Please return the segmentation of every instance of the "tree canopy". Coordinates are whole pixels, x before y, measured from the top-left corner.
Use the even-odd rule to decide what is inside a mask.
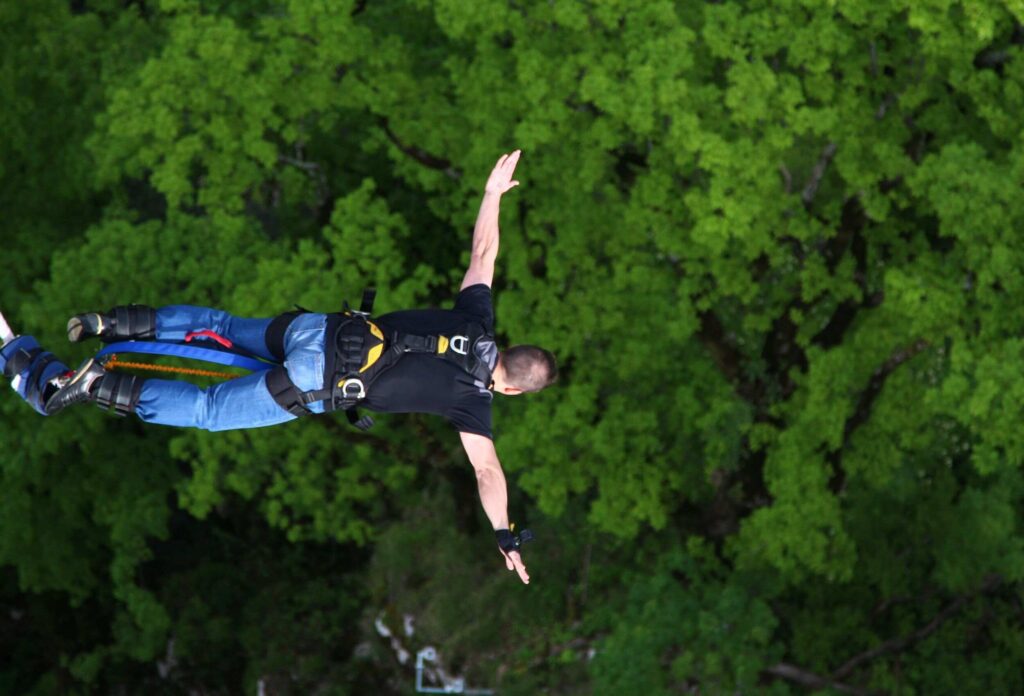
[[[1024,531],[1017,516],[1024,502],[1024,318],[1017,304],[1024,291],[1024,157],[1019,122],[1024,104],[1024,3],[885,0],[870,2],[624,0],[159,0],[0,0],[0,160],[3,254],[0,306],[13,324],[73,364],[93,348],[65,343],[67,316],[126,303],[215,305],[242,316],[272,316],[296,304],[327,312],[374,284],[380,311],[450,303],[468,261],[470,235],[485,176],[500,153],[522,148],[518,187],[504,199],[495,294],[499,339],[547,346],[561,362],[561,381],[543,393],[496,403],[497,447],[510,482],[512,518],[534,528],[529,588],[505,574],[457,437],[440,419],[383,415],[366,435],[329,416],[268,429],[219,433],[166,429],[80,407],[43,420],[8,393],[0,404],[0,691],[7,693],[412,693],[413,665],[394,650],[436,646],[443,670],[504,694],[1017,693],[1024,691]]]

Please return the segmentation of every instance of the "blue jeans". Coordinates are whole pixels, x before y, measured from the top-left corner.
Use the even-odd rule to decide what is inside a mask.
[[[270,426],[297,418],[278,406],[268,391],[264,371],[228,380],[204,389],[183,381],[148,379],[144,382],[135,413],[146,422],[182,427],[194,427],[212,431]],[[188,332],[209,329],[255,355],[272,360],[265,343],[265,332],[272,319],[251,319],[235,317],[221,310],[183,305],[160,307],[156,313],[156,339],[182,341]],[[292,381],[303,391],[323,388],[325,314],[308,313],[299,315],[292,322],[285,335],[284,345],[286,358],[284,365]],[[309,404],[310,411],[323,413],[323,402]]]

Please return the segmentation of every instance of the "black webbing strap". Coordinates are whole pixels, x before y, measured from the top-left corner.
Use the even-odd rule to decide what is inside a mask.
[[[398,334],[393,341],[393,345],[402,352],[425,353],[436,353],[438,345],[438,336],[433,335],[423,336],[407,334]]]
[[[299,417],[311,414],[305,404],[302,391],[298,389],[289,377],[285,368],[281,366],[267,372],[266,383],[269,392],[277,404],[293,415]]]
[[[364,288],[359,312],[366,315],[371,314],[376,294],[375,288]]]
[[[275,317],[267,327],[264,338],[268,351],[278,362],[284,362],[285,358],[284,340],[286,331],[293,320],[301,314],[305,313],[305,310],[294,310]]]
[[[26,378],[27,382],[25,395],[25,399],[30,403],[43,403],[42,397],[42,390],[46,384],[40,384],[40,379],[49,365],[57,361],[56,356],[48,352],[44,352],[39,348],[38,353],[44,353],[33,366],[31,371]]]
[[[44,351],[39,347],[35,347],[30,349],[20,349],[13,354],[9,360],[5,363],[4,372],[4,376],[10,380],[28,368],[36,357]]]
[[[360,418],[357,408],[353,407],[345,410],[345,413],[349,423],[358,429],[365,432],[374,426],[374,421],[371,416],[365,415]]]
[[[339,325],[335,333],[336,361],[332,368],[335,373],[343,375],[353,375],[358,373],[362,367],[363,355],[363,349],[367,332],[367,325],[365,319],[357,317],[350,317]]]
[[[332,397],[332,390],[328,388],[304,392],[295,385],[288,375],[284,366],[271,369],[267,372],[266,381],[268,390],[275,402],[285,410],[298,417],[309,415],[313,412],[307,408],[308,404],[320,401],[329,401]]]

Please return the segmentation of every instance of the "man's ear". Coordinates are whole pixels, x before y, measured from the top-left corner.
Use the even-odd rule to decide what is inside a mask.
[[[504,395],[513,396],[523,393],[522,389],[506,385],[501,390]]]

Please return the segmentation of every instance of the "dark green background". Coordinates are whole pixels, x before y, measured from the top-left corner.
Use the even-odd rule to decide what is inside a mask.
[[[497,445],[511,485],[511,516],[535,529],[528,588],[503,568],[456,435],[438,418],[393,415],[365,435],[328,416],[263,430],[212,434],[149,426],[83,407],[43,420],[7,391],[0,402],[0,693],[20,694],[308,694],[411,694],[414,674],[373,627],[380,618],[411,652],[435,645],[447,672],[506,694],[1011,694],[1024,692],[1022,495],[1024,367],[1024,197],[1024,3],[893,0],[734,2],[607,0],[0,1],[0,305],[13,324],[76,365],[92,347],[66,344],[62,327],[70,313],[128,302],[213,304],[242,315],[271,315],[297,304],[329,311],[370,283],[380,288],[378,311],[448,303],[459,283],[484,179],[499,154],[522,147],[518,187],[505,198],[495,292],[501,340],[552,347],[564,370],[557,388],[496,405]],[[401,633],[404,615],[414,616],[415,634]]]

